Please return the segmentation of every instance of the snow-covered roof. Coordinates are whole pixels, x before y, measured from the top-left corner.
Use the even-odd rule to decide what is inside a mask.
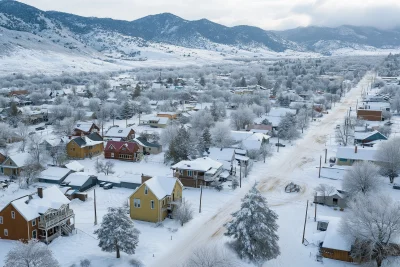
[[[368,161],[377,161],[376,156],[376,148],[357,147],[357,149],[353,146],[351,147],[339,147],[336,154],[336,158],[343,159],[359,160]]]
[[[218,161],[228,161],[228,162],[232,161],[233,158],[235,153],[235,149],[231,148],[219,148],[213,147],[208,149],[208,152],[205,152],[204,155],[207,156],[212,159]]]
[[[77,173],[73,173],[68,176],[67,177],[64,181],[66,184],[67,182],[69,186],[81,186],[85,184],[88,179],[92,176],[93,176],[92,174],[84,172],[75,172]]]
[[[346,251],[350,251],[351,249],[351,242],[344,237],[339,231],[340,227],[340,223],[341,219],[339,218],[332,217],[328,218],[329,222],[324,241],[322,247],[337,250]]]
[[[59,180],[61,179],[68,174],[71,170],[70,170],[66,168],[53,167],[49,167],[49,168],[41,172],[38,176],[38,178],[49,180]]]
[[[110,128],[105,135],[105,137],[118,137],[123,138],[127,137],[132,129],[133,128],[126,128],[116,127],[112,127],[114,128]]]
[[[82,130],[80,131],[88,132],[91,128],[93,124],[92,122],[78,122],[76,123],[74,128],[77,129]]]
[[[368,138],[376,134],[381,134],[380,132],[375,130],[376,131],[370,132],[355,132],[354,134],[354,138],[357,140],[363,140]],[[387,139],[385,136],[384,137]]]
[[[73,161],[65,165],[66,168],[70,170],[72,170],[76,172],[83,172],[84,170],[84,166],[80,164],[80,163],[76,161]]]
[[[254,122],[258,124],[262,123],[263,120],[266,119],[271,123],[273,127],[275,127],[279,126],[279,124],[282,119],[282,117],[272,116],[262,116],[262,117],[254,119]]]
[[[294,109],[287,108],[283,108],[279,107],[280,108],[275,108],[271,109],[268,115],[272,117],[282,117],[286,115],[286,113],[289,113],[296,114],[296,110]]]
[[[174,186],[175,186],[176,182],[180,182],[177,178],[171,177],[153,177],[144,183],[159,200],[165,198],[163,197],[168,196],[172,194]]]
[[[48,209],[59,209],[63,205],[71,203],[60,190],[55,186],[43,189],[43,198],[41,198],[36,194],[18,199],[11,202],[12,206],[26,219],[24,220],[30,221],[40,216],[40,214],[44,214]]]
[[[18,166],[16,167],[24,167],[26,163],[30,156],[30,154],[26,152],[22,153],[19,153],[8,157]]]
[[[261,133],[257,133],[241,131],[231,131],[231,136],[233,140],[237,142],[241,142],[241,143],[245,149],[250,150],[256,150],[260,149],[263,140],[267,140],[271,137],[269,136]]]
[[[206,172],[211,170],[215,170],[215,172],[220,168],[221,168],[223,164],[210,158],[206,157],[201,157],[203,158],[198,158],[192,161],[181,161],[170,168],[174,169],[193,170]]]

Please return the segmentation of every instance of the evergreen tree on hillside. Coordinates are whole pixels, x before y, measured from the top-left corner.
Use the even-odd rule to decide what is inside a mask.
[[[233,220],[224,225],[227,230],[226,235],[234,238],[233,246],[240,258],[249,260],[258,263],[273,259],[280,255],[280,250],[278,244],[279,237],[277,235],[278,226],[276,222],[278,218],[278,215],[268,207],[266,200],[257,189],[255,184],[242,200],[241,209],[238,211],[232,214]]]
[[[134,254],[139,241],[139,237],[140,232],[135,228],[133,222],[127,213],[125,209],[121,207],[122,208],[109,208],[107,214],[103,218],[100,228],[94,232],[98,237],[99,243],[99,247],[104,251],[108,252],[112,252],[116,251],[116,257],[120,259],[120,250],[128,254]]]
[[[206,84],[205,78],[202,76],[200,79],[199,84],[204,87]]]
[[[136,98],[140,96],[141,94],[141,89],[139,84],[137,84],[134,91],[133,96],[133,98]]]
[[[242,77],[239,83],[239,87],[247,87],[247,83],[245,77]]]
[[[210,108],[210,112],[214,120],[214,121],[218,121],[219,119],[218,109],[216,105],[216,103],[214,100]]]
[[[123,105],[121,111],[121,115],[122,119],[125,119],[126,121],[126,127],[127,125],[127,120],[131,118],[132,118],[133,114],[133,108],[127,100]]]
[[[205,128],[202,135],[202,139],[204,140],[205,147],[206,149],[210,148],[212,144],[212,140],[211,135],[209,128]]]

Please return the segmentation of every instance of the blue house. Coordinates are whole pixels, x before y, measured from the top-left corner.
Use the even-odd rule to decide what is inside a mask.
[[[378,131],[374,130],[376,131],[370,132],[355,132],[354,136],[354,140],[355,144],[366,144],[380,140],[385,140],[389,139]]]

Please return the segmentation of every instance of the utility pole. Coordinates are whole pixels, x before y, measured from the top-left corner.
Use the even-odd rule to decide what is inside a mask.
[[[242,173],[242,161],[240,161],[240,189],[241,187]]]
[[[302,244],[304,244],[305,235],[306,223],[307,219],[308,207],[308,202],[309,202],[307,199],[307,203],[305,217],[304,227],[303,231]]]
[[[279,152],[280,143],[279,138],[279,130],[278,132],[278,141],[277,145],[278,143],[277,148],[277,152]]]
[[[202,185],[200,185],[200,202],[199,209],[199,213],[201,213],[202,198]]]
[[[322,177],[321,176],[321,170],[322,160],[322,156],[320,156],[320,163],[319,170],[319,174],[318,178]]]
[[[325,148],[325,165],[327,162],[327,148]]]
[[[94,225],[97,225],[97,216],[96,201],[96,193],[94,188],[94,214],[95,218],[94,221]]]
[[[317,203],[313,203],[315,204],[315,211],[314,222],[316,222],[317,210]],[[317,197],[317,194],[316,195]]]

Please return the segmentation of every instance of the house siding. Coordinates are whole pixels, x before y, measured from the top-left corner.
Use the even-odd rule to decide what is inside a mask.
[[[6,176],[19,175],[21,171],[21,168],[16,168],[16,164],[9,158],[5,160],[2,165],[3,174]],[[11,167],[6,167],[9,166]]]
[[[6,208],[1,211],[0,214],[3,218],[3,224],[0,224],[0,239],[17,240],[21,240],[25,241],[32,238],[32,231],[36,229],[37,231],[37,235],[39,234],[38,227],[39,222],[37,217],[36,220],[36,226],[32,226],[32,221],[27,222],[19,212],[10,204]],[[8,236],[4,236],[4,229],[8,229]],[[15,219],[12,219],[11,214],[13,210],[15,213]]]
[[[372,110],[364,110],[361,109],[357,110],[357,118],[369,121],[382,121],[382,111]]]
[[[353,260],[350,255],[350,252],[346,251],[331,249],[322,247],[321,249],[321,253],[323,257],[332,259],[337,260],[349,262],[353,262]]]
[[[83,159],[89,157],[90,157],[90,155],[94,156],[98,155],[102,153],[104,149],[104,147],[103,143],[98,144],[94,146],[90,149],[90,147],[83,147],[81,148],[77,143],[72,140],[67,144],[67,153],[70,158],[79,159]]]

